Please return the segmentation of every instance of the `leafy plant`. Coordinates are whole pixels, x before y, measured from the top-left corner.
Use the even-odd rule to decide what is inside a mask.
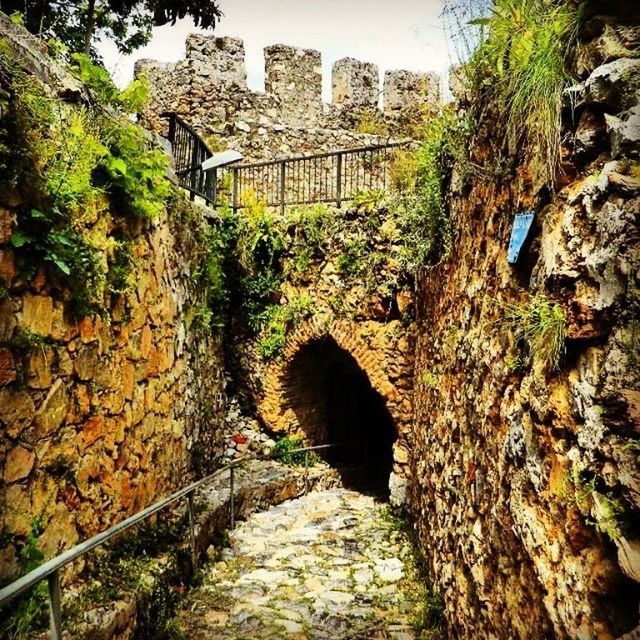
[[[96,108],[70,104],[51,97],[37,79],[12,69],[10,76],[10,98],[6,115],[0,123],[0,168],[6,169],[0,177],[1,186],[29,194],[17,213],[18,225],[11,238],[21,274],[28,279],[33,278],[38,268],[44,265],[71,290],[71,307],[79,315],[104,312],[106,293],[124,291],[133,262],[128,259],[125,244],[111,235],[110,220],[114,217],[145,219],[155,218],[165,210],[165,202],[172,188],[165,175],[168,159],[162,151],[153,147],[143,131],[129,120],[126,113],[140,105],[146,94],[145,82],[138,80],[123,92],[117,89],[104,69],[92,64],[86,57],[76,56],[74,69],[80,78],[91,85],[102,102]],[[0,67],[8,67],[10,61],[0,55]],[[105,110],[105,105],[116,111]]]
[[[261,356],[266,360],[272,359],[280,354],[286,343],[287,333],[289,329],[312,315],[315,311],[315,306],[310,294],[304,293],[293,298],[283,305],[274,305],[267,308],[261,319],[262,326],[258,341],[258,348]]]
[[[528,355],[539,360],[545,365],[555,369],[559,368],[561,358],[565,348],[565,335],[566,321],[564,312],[559,305],[550,301],[543,294],[538,294],[523,304],[497,302],[503,313],[502,318],[497,323],[515,330],[517,339],[523,340],[528,350]]]
[[[434,390],[432,389],[437,389],[440,382],[440,376],[432,371],[427,371],[422,373],[420,379],[425,389]]]
[[[273,267],[278,261],[287,245],[280,220],[268,207],[266,202],[259,200],[255,193],[251,191],[245,191],[242,196],[242,201],[245,206],[238,228],[238,243],[237,248],[240,264],[247,272],[252,273],[264,266]]]
[[[571,81],[565,65],[568,51],[576,39],[581,18],[581,11],[564,2],[529,0],[495,0],[489,16],[478,18],[472,23],[482,27],[486,36],[467,65],[467,72],[474,85],[478,101],[490,101],[504,117],[508,134],[513,146],[523,142],[534,148],[545,164],[547,181],[552,184],[559,164],[560,148],[562,93]]]
[[[11,640],[25,640],[33,636],[34,631],[43,631],[46,627],[48,620],[48,592],[46,582],[41,582],[29,592],[19,598],[13,605],[12,613],[0,622],[0,630],[4,639]],[[38,539],[43,531],[43,524],[41,518],[34,518],[31,522],[30,530],[26,541],[20,549],[18,559],[21,572],[24,575],[38,567],[44,559],[44,555],[37,547]]]
[[[305,464],[305,458],[308,466],[314,466],[320,459],[311,452],[296,451],[304,446],[303,438],[299,436],[286,436],[277,440],[270,453],[271,457],[283,463],[284,464],[298,466]]]
[[[360,191],[355,194],[352,199],[352,207],[357,211],[367,213],[372,213],[378,210],[382,205],[385,195],[384,191],[380,190],[363,190],[365,191]]]
[[[422,146],[411,154],[407,152],[397,158],[391,180],[401,190],[393,208],[397,213],[401,230],[403,267],[413,275],[425,266],[436,263],[448,255],[451,242],[451,231],[445,198],[449,178],[454,164],[466,162],[469,133],[469,121],[459,119],[451,109],[445,107],[439,115],[424,122],[422,129]]]

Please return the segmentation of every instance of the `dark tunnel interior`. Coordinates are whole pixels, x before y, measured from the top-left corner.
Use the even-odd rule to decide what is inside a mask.
[[[288,371],[287,388],[288,403],[295,413],[311,444],[335,444],[340,445],[321,453],[324,459],[340,470],[345,486],[387,498],[389,478],[393,465],[392,448],[396,435],[396,430],[383,398],[372,386],[365,372],[359,367],[354,358],[331,338],[322,338],[302,348],[293,359]]]

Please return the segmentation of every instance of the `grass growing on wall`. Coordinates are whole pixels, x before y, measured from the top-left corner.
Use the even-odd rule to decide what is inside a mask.
[[[507,134],[512,148],[524,143],[534,148],[545,165],[547,181],[552,184],[559,165],[560,149],[562,94],[571,81],[566,62],[568,51],[576,39],[582,13],[568,2],[532,0],[495,0],[489,15],[472,21],[474,25],[482,27],[485,36],[467,64],[467,72],[476,94],[476,102],[495,105],[506,123]]]
[[[413,275],[426,266],[437,263],[447,255],[451,245],[451,226],[447,209],[446,194],[453,166],[456,162],[462,165],[466,162],[467,145],[470,132],[470,123],[468,119],[460,119],[452,109],[444,107],[437,116],[427,119],[421,128],[421,145],[418,150],[401,152],[396,156],[391,177],[392,185],[400,192],[400,196],[392,203],[400,224],[403,248],[402,253],[403,267]]]
[[[501,310],[502,314],[497,323],[514,331],[517,339],[525,343],[527,350],[526,358],[541,361],[544,366],[555,370],[559,369],[562,356],[565,350],[566,317],[562,308],[541,294],[537,294],[522,304],[497,302]]]

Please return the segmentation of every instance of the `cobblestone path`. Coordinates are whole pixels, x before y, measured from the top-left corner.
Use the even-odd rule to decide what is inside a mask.
[[[415,567],[411,545],[406,535],[388,515],[386,506],[365,495],[340,488],[314,492],[252,516],[231,533],[231,546],[223,551],[221,559],[206,566],[203,585],[191,591],[179,614],[179,627],[186,638],[197,640],[295,639],[299,640],[382,639],[410,640],[421,636],[413,629],[425,599],[425,590]]]

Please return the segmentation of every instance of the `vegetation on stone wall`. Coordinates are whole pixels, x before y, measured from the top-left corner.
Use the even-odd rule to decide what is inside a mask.
[[[145,95],[144,82],[137,81],[123,92],[117,90],[104,69],[93,65],[83,56],[76,57],[74,71],[92,88],[98,100],[95,104],[70,104],[52,95],[36,78],[16,70],[5,50],[0,59],[6,101],[0,120],[0,166],[3,170],[0,186],[7,204],[18,204],[18,225],[11,238],[20,272],[30,281],[42,266],[70,289],[72,310],[79,315],[105,312],[107,294],[127,288],[127,273],[132,265],[128,242],[130,235],[128,224],[157,218],[163,211],[172,187],[165,177],[168,157],[153,146],[144,131],[129,120],[128,114],[138,108]]]
[[[468,165],[467,146],[473,124],[469,118],[459,118],[453,109],[446,107],[436,116],[425,120],[420,130],[421,146],[417,151],[401,153],[396,160],[392,177],[393,186],[401,195],[394,200],[393,206],[398,218],[403,244],[402,258],[404,267],[411,275],[429,264],[435,264],[449,253],[452,232],[447,208],[446,195],[454,164],[462,169]]]
[[[524,365],[537,361],[552,369],[558,369],[565,349],[566,318],[562,307],[551,301],[542,294],[531,296],[525,303],[516,303],[495,301],[500,310],[498,325],[504,327],[513,332],[517,343],[521,342],[520,348],[524,350],[519,356],[519,361]]]
[[[488,16],[478,18],[472,23],[483,28],[484,36],[466,66],[467,77],[471,81],[475,106],[491,104],[505,124],[510,148],[515,151],[523,144],[532,149],[544,164],[547,182],[552,186],[559,164],[563,92],[572,81],[567,67],[568,54],[576,39],[582,12],[567,2],[540,2],[536,0],[495,0]]]

